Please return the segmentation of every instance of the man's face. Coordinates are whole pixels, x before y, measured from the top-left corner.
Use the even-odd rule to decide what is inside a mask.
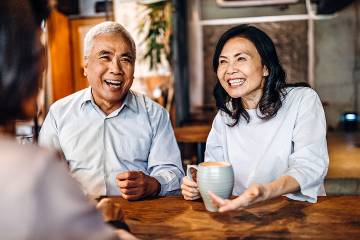
[[[120,34],[109,33],[105,33],[95,37],[88,57],[85,61],[84,73],[87,78],[92,89],[92,94],[96,103],[103,111],[107,112],[109,108],[113,111],[121,106],[125,97],[131,86],[133,81],[134,67],[135,59],[134,52],[129,41]]]

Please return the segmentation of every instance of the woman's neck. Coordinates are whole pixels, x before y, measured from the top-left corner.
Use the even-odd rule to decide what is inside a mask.
[[[242,102],[245,109],[256,109],[259,103],[262,96],[262,94],[252,94],[254,95],[249,95],[245,97],[242,97]]]

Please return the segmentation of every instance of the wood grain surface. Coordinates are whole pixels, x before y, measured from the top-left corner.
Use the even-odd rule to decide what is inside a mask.
[[[211,213],[206,211],[201,200],[195,201],[186,201],[181,197],[168,197],[130,202],[119,197],[109,198],[121,205],[125,213],[125,220],[134,235],[142,239],[360,239],[360,196],[333,196],[331,197],[320,197],[317,204],[290,200],[283,197],[259,204],[246,210],[227,213]]]

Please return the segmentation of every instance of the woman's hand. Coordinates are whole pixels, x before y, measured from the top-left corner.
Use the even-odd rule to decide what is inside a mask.
[[[122,240],[139,240],[139,239],[130,233],[125,230],[121,229],[120,230],[116,230],[116,233],[118,237]]]
[[[224,212],[234,210],[240,210],[245,208],[255,203],[266,200],[267,198],[267,190],[265,186],[263,185],[258,184],[254,184],[244,191],[241,195],[234,199],[233,200],[223,199],[220,197],[211,192],[209,192],[210,197],[211,197],[214,204],[218,207],[219,207],[219,212]]]
[[[244,191],[241,195],[236,198],[232,200],[225,200],[217,196],[213,193],[209,192],[210,197],[211,197],[214,204],[219,207],[219,212],[223,212],[233,210],[240,210],[245,208],[253,204],[270,199],[289,193],[296,192],[300,190],[300,186],[296,179],[290,176],[282,176],[272,182],[265,184],[254,184]]]
[[[196,182],[192,181],[186,176],[183,178],[183,182],[181,186],[182,192],[182,194],[185,200],[195,200],[200,198],[200,193],[198,189],[198,186]]]
[[[117,203],[110,200],[111,199],[103,198],[105,199],[101,199],[99,203],[97,204],[96,208],[102,212],[103,218],[105,222],[114,221],[123,221],[124,219],[124,214],[121,206],[120,203]]]

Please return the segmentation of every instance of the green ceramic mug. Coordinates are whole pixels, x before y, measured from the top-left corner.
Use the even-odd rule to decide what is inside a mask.
[[[191,169],[197,170],[196,179],[202,199],[203,199],[205,206],[208,211],[215,212],[217,211],[217,207],[213,204],[209,195],[208,194],[208,190],[225,199],[230,197],[233,189],[234,183],[234,174],[233,169],[231,164],[227,162],[204,162],[197,165],[187,165],[187,175],[190,180],[194,181],[191,173]]]

